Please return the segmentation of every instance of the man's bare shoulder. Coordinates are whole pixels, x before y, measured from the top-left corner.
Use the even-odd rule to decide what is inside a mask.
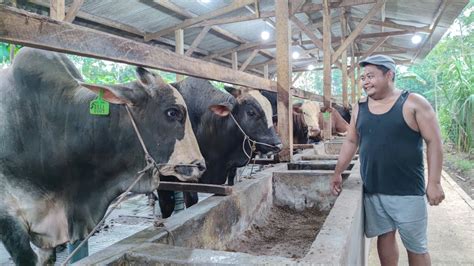
[[[360,103],[367,102],[368,98],[367,96],[363,96],[365,97],[361,97],[358,102]]]
[[[407,102],[409,105],[409,107],[415,110],[431,109],[432,108],[431,105],[427,99],[423,96],[417,93],[411,93],[408,95]]]

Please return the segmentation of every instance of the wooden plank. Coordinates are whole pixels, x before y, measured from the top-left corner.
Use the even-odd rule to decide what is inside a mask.
[[[342,53],[343,50],[347,49],[348,45],[355,40],[357,36],[361,33],[363,29],[367,24],[368,22],[379,10],[382,7],[386,0],[378,0],[378,2],[373,6],[365,17],[358,25],[355,30],[353,30],[346,40],[345,38],[343,43],[335,52],[332,59],[333,64]]]
[[[74,0],[73,4],[71,6],[68,10],[65,18],[64,21],[69,22],[73,22],[79,11],[84,2],[84,0]]]
[[[159,31],[155,33],[145,34],[145,40],[148,41],[170,33],[175,30],[185,28],[193,25],[205,20],[211,19],[231,12],[241,8],[252,3],[255,0],[234,0],[231,4],[222,8],[217,9],[208,13],[204,15],[193,18],[187,19],[181,23],[176,25]]]
[[[221,25],[242,22],[270,18],[275,17],[275,11],[261,11],[258,17],[254,14],[250,15],[240,15],[232,17],[213,19],[206,20],[190,27],[199,27],[206,26]],[[375,3],[375,0],[342,0],[340,3],[336,2],[331,3],[331,8],[335,8],[352,6],[368,4]],[[322,10],[322,5],[309,3],[302,6],[295,14],[304,13],[308,13],[317,12]],[[167,1],[163,0],[161,1]]]
[[[348,79],[347,58],[347,49],[346,49],[342,52],[341,56],[342,68],[341,66],[342,78],[342,94],[343,106],[347,108],[348,106]],[[347,16],[344,8],[341,8],[340,19],[341,24],[342,36],[346,36],[347,34]],[[341,38],[341,46],[342,44],[344,40],[345,39]]]
[[[293,153],[293,140],[292,131],[293,131],[291,99],[290,94],[291,80],[290,51],[289,47],[291,38],[291,30],[289,20],[289,13],[288,0],[275,1],[276,23],[276,35],[277,85],[277,102],[278,124],[278,130],[283,146],[282,150],[279,154],[280,161],[291,161]]]
[[[351,100],[352,104],[355,104],[356,102],[356,96],[355,98],[356,92],[356,75],[355,71],[350,71],[351,83]],[[351,60],[351,69],[355,69],[354,68],[356,64],[354,55],[352,55]]]
[[[323,0],[323,69],[323,85],[324,107],[331,107],[331,92],[332,86],[331,67],[332,63],[331,61],[331,57],[336,55],[331,55],[331,19],[329,5],[329,0]],[[323,131],[323,137],[327,139],[331,139],[331,135],[332,121],[331,116],[329,116],[328,127],[325,127]]]
[[[269,78],[269,66],[270,65],[266,64],[265,63],[263,72],[264,74],[264,78],[267,79]]]
[[[195,39],[188,50],[186,51],[185,55],[187,56],[191,56],[194,51],[197,47],[202,41],[207,33],[209,32],[210,28],[211,27],[207,26],[205,27],[204,27]]]
[[[38,48],[80,55],[158,69],[165,71],[214,80],[255,88],[263,88],[276,91],[274,82],[252,75],[193,58],[180,55],[164,49],[117,36],[68,23],[56,21],[45,17],[7,6],[0,6],[0,40],[11,43],[15,43]]]
[[[175,41],[176,43],[175,48],[175,52],[180,55],[183,55],[184,53],[184,30],[182,29],[177,29],[175,32]],[[176,74],[176,80],[177,82],[182,80],[185,78],[184,75],[182,75]]]
[[[313,149],[314,147],[314,145],[312,144],[293,144],[293,149]]]
[[[296,81],[302,76],[302,72],[298,73],[292,80],[292,85],[295,84]]]
[[[51,18],[56,20],[63,21],[65,17],[65,0],[50,0],[50,16]]]
[[[314,44],[316,46],[321,49],[323,49],[323,42],[319,39],[317,37],[306,25],[296,17],[292,15],[291,20],[291,21],[297,25],[307,36]]]
[[[207,184],[195,183],[173,182],[165,181],[160,181],[158,188],[158,190],[169,191],[180,191],[193,192],[208,193],[225,196],[233,194],[233,189],[231,186]]]
[[[372,52],[372,54],[376,54],[389,55],[397,55],[404,54],[408,52],[408,50],[398,50],[392,51],[394,50],[390,50],[388,51],[382,51]],[[370,51],[366,51],[364,52],[358,52],[354,54],[357,56],[363,56],[369,52]],[[383,45],[379,46],[382,47]],[[382,36],[381,38],[383,38]]]
[[[239,70],[241,71],[245,71],[245,70],[250,63],[255,57],[258,54],[259,50],[253,50],[251,54],[241,66]]]
[[[358,57],[361,59],[361,60],[369,56],[378,48],[390,37],[386,36],[388,37],[380,37],[377,41],[376,43],[375,43],[370,47],[368,51],[367,51],[362,55]],[[352,69],[351,69],[350,72],[354,70]],[[360,53],[356,53],[356,55],[358,54]],[[381,53],[383,53],[382,51]]]
[[[232,69],[237,70],[238,70],[238,56],[237,52],[233,52],[232,55]]]
[[[442,15],[446,9],[447,8],[448,0],[442,0],[441,4],[437,10],[437,12],[434,16],[432,21],[429,27],[430,33],[424,40],[420,47],[416,53],[412,58],[412,63],[414,63],[416,59],[419,55],[432,36],[435,28],[439,22],[441,18]]]
[[[406,30],[420,32],[425,32],[429,33],[432,31],[427,27],[418,27],[403,25],[398,24],[393,22],[389,20],[383,21],[373,20],[369,20],[368,24],[374,25],[391,28],[402,30]],[[363,18],[362,18],[351,16],[351,20],[359,22],[363,20]]]

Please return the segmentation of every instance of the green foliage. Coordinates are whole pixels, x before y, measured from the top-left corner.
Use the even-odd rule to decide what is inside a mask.
[[[15,49],[14,54],[16,54],[21,47],[20,45],[14,45],[0,42],[0,66],[6,66],[10,64],[11,62],[10,53],[11,49]]]
[[[474,37],[473,30],[474,12],[463,12],[452,27],[457,33],[446,34],[443,38],[421,63],[410,66],[407,72],[399,74],[396,81],[396,86],[405,89],[424,95],[438,111],[438,118],[440,122],[443,137],[454,144],[458,150],[471,153],[474,149],[474,76],[473,65]],[[473,1],[464,10],[474,10]]]

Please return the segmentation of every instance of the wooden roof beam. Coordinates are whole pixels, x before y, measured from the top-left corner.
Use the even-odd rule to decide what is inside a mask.
[[[215,80],[255,88],[265,88],[275,91],[275,83],[269,80],[204,61],[177,54],[173,52],[126,38],[121,37],[65,22],[52,20],[45,17],[14,8],[0,5],[0,40],[6,42],[50,50],[109,60],[129,64],[148,67],[181,74]],[[14,31],[10,30],[15,27]]]
[[[145,35],[145,41],[149,41],[157,38],[164,35],[169,34],[173,32],[177,29],[182,29],[191,26],[200,22],[220,16],[241,8],[254,2],[254,0],[235,0],[229,5],[225,7],[217,9],[201,16],[198,16],[193,18],[187,19],[181,23],[176,25],[159,31],[154,33],[150,33]]]
[[[389,51],[382,51],[372,52],[372,54],[376,54],[391,55],[403,54],[407,53],[407,50],[391,50]],[[355,56],[363,56],[368,52],[357,52],[356,51]],[[381,45],[380,47],[382,47]]]
[[[433,32],[440,20],[442,15],[447,7],[448,0],[443,0],[442,1],[436,13],[433,18],[433,20],[429,27],[430,32],[427,38],[425,38],[423,42],[420,46],[419,50],[417,52],[413,57],[412,62],[413,63],[421,52],[428,41],[430,39],[431,39]]]
[[[251,54],[241,66],[239,70],[244,72],[247,67],[256,56],[258,54],[259,50],[253,50]]]
[[[361,55],[360,56],[359,60],[361,60],[369,56],[378,48],[390,37],[388,36],[384,37],[380,37],[377,41],[377,42],[372,45],[369,50],[365,52]],[[351,69],[349,71],[351,74],[354,69],[352,68],[356,66],[354,65],[352,65]]]
[[[188,19],[198,18],[198,15],[187,10],[173,3],[168,0],[153,0],[154,3],[176,13],[181,16]],[[241,44],[245,44],[249,42],[243,39],[228,31],[218,26],[211,26],[211,29],[217,33],[235,42]],[[268,58],[273,58],[273,55],[270,53],[261,49],[259,53]],[[224,54],[217,56],[204,58],[207,59],[211,59],[219,57],[226,54]],[[211,25],[203,25],[206,27]]]
[[[64,21],[69,22],[73,22],[79,11],[84,2],[84,0],[74,0],[74,1],[68,11],[64,20]]]
[[[211,27],[207,26],[203,28],[196,38],[195,38],[190,47],[186,52],[185,55],[187,56],[191,56],[194,51],[197,47],[202,41],[206,34],[209,32],[210,28]]]
[[[351,34],[344,41],[342,45],[334,52],[331,62],[334,63],[342,53],[349,45],[349,44],[353,42],[362,31],[368,22],[379,10],[382,7],[386,0],[378,0],[376,3],[370,10],[366,16],[359,24],[355,30],[353,30]]]
[[[268,18],[275,17],[275,11],[262,11],[257,18],[254,14],[250,15],[238,16],[226,18],[212,19],[207,20],[191,26],[192,27],[198,27],[207,26],[220,25],[241,22],[262,19]],[[331,3],[331,8],[338,8],[344,6],[353,6],[367,4],[375,3],[375,0],[343,0],[340,2],[335,2]],[[322,10],[322,4],[314,4],[310,3],[308,4],[304,4],[300,9],[296,11],[296,14],[300,13],[313,12],[317,12]]]
[[[421,32],[425,32],[429,33],[432,31],[427,27],[422,27],[408,26],[395,23],[388,19],[386,19],[386,21],[371,20],[367,23],[373,25],[374,25],[391,28],[403,30],[407,30]],[[362,18],[351,16],[352,21],[357,21],[359,22],[363,20]]]

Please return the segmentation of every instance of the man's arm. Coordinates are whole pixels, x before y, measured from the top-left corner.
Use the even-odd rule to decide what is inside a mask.
[[[410,94],[408,100],[412,101],[414,107],[415,113],[414,112],[416,122],[418,126],[420,133],[425,141],[427,146],[428,177],[428,183],[426,191],[428,200],[431,205],[438,205],[445,197],[443,190],[440,183],[443,159],[441,135],[439,125],[434,111],[429,102],[423,97],[417,94]]]
[[[357,150],[358,144],[358,136],[355,123],[356,124],[358,112],[358,105],[355,105],[353,111],[353,112],[346,136],[343,143],[338,159],[336,166],[334,175],[332,176],[330,186],[331,186],[331,190],[334,195],[339,195],[342,189],[342,177],[341,175],[344,170],[346,170],[350,163]]]

